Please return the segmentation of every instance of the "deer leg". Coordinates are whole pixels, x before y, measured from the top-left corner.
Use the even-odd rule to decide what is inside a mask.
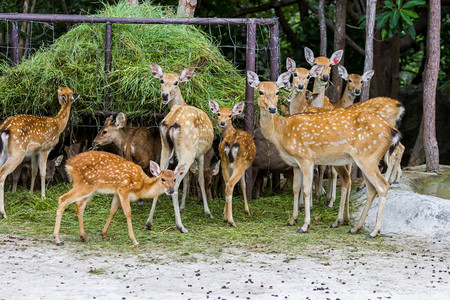
[[[86,233],[84,229],[83,217],[86,205],[90,197],[85,197],[83,200],[79,201],[76,202],[76,207],[79,225],[79,235],[82,241],[85,242],[88,240]]]
[[[12,191],[15,192],[17,189],[18,182],[21,177],[22,172],[23,168],[22,169],[22,164],[19,164],[14,170],[12,173],[13,183],[12,187]]]
[[[248,215],[250,215],[250,213],[249,209],[247,196],[245,190],[246,192],[245,186],[246,188],[245,175],[243,175],[242,177],[241,175],[240,183],[241,189],[244,199],[244,212]]]
[[[227,221],[231,226],[236,227],[236,225],[233,219],[232,210],[232,200],[234,188],[237,182],[243,177],[245,177],[246,176],[244,175],[246,167],[243,165],[241,166],[239,165],[234,168],[232,176],[229,179],[227,183],[226,181],[225,198],[227,210],[226,208],[226,217]],[[245,204],[246,202],[246,193],[245,192],[243,193]],[[243,190],[245,191],[245,184]],[[244,184],[245,182],[245,178],[244,179]],[[237,162],[235,162],[236,166]],[[247,209],[248,209],[248,205],[247,205]]]
[[[332,208],[336,198],[337,182],[337,178],[338,174],[334,166],[330,167],[331,171],[331,175],[329,181],[328,191],[327,196],[328,207]]]
[[[228,161],[222,159],[222,174],[225,186],[227,185],[230,179],[230,171]],[[225,192],[225,199],[224,210],[222,218],[224,222],[227,222],[228,218],[227,220],[228,212],[227,214],[228,209],[226,197],[227,197],[226,190]]]
[[[293,192],[294,196],[293,213],[291,218],[289,222],[288,223],[289,226],[293,226],[298,219],[299,203],[299,196],[301,188],[302,178],[302,176],[300,168],[294,166],[293,171]]]
[[[186,175],[183,180],[183,188],[182,199],[180,209],[180,211],[183,211],[185,208],[186,198],[189,193],[190,181],[190,174],[189,169],[186,173]]]
[[[326,169],[327,166],[320,165],[319,168],[319,172],[318,187],[315,192],[316,194],[316,200],[319,201],[322,194],[323,188],[323,182],[324,176]]]
[[[152,228],[152,223],[154,214],[156,207],[156,205],[158,201],[158,197],[154,197],[156,198],[153,198],[152,205],[151,209],[150,214],[146,222],[146,228],[149,230],[153,229]]]
[[[303,190],[305,205],[305,217],[303,226],[296,232],[301,233],[305,233],[309,227],[311,219],[310,212],[310,206],[312,199],[312,183],[314,172],[314,166],[310,161],[306,161],[302,163],[300,168],[302,172]]]
[[[134,245],[138,245],[139,244],[136,239],[134,233],[132,225],[131,214],[131,209],[129,196],[125,193],[119,193],[119,197],[122,208],[124,213],[126,217],[128,228],[128,233],[130,238]]]
[[[7,217],[4,207],[4,185],[7,175],[14,171],[14,170],[22,161],[26,153],[22,152],[18,152],[15,156],[10,156],[5,163],[0,168],[0,216],[1,216],[6,219]]]
[[[204,170],[204,155],[203,155],[198,158],[199,170],[198,175],[199,179],[198,179],[200,186],[202,197],[203,198],[204,210],[205,216],[209,218],[213,218],[211,214],[208,206],[206,193],[205,189]]]
[[[80,201],[83,199],[92,195],[93,191],[89,190],[86,193],[86,189],[81,188],[78,186],[74,186],[70,191],[63,195],[59,197],[58,201],[58,205],[56,213],[56,219],[54,231],[53,236],[54,234],[56,245],[60,246],[64,244],[60,239],[59,234],[61,222],[62,217],[63,213],[68,205],[73,202]]]
[[[345,218],[344,217],[345,206],[347,202],[347,196],[349,195],[349,191],[351,187],[351,182],[350,175],[347,168],[344,166],[339,166],[335,168],[335,170],[341,179],[342,186],[341,189],[340,205],[339,208],[338,217],[336,220],[331,226],[333,228],[339,227],[343,223]]]
[[[106,222],[102,230],[102,238],[105,239],[107,238],[107,232],[109,228],[111,222],[113,218],[117,212],[120,206],[119,196],[116,194],[114,194],[111,205],[110,212],[110,213]]]
[[[45,191],[46,173],[46,169],[49,152],[50,151],[44,151],[46,152],[41,152],[39,156],[39,165],[41,181],[41,197],[44,198],[45,198]]]
[[[35,180],[37,175],[38,169],[38,156],[34,154],[32,155],[31,156],[31,176],[30,193],[32,194],[34,191]]]

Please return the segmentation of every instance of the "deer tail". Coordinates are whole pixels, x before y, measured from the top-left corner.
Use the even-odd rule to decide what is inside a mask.
[[[10,135],[10,131],[8,130],[3,130],[5,131],[0,131],[0,156],[2,161],[5,157],[5,154],[7,151],[9,140]]]
[[[399,143],[401,139],[401,134],[398,130],[398,129],[392,127],[391,129],[392,143],[389,149],[389,155],[391,155]]]

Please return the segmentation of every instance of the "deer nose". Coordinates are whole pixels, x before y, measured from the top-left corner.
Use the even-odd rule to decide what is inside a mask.
[[[360,89],[355,89],[355,95],[360,95],[361,91]]]
[[[304,84],[298,84],[298,88],[299,90],[303,90],[304,88]]]
[[[225,122],[223,121],[221,121],[219,125],[222,127],[224,127],[225,126]]]
[[[323,75],[322,80],[324,81],[328,81],[329,80],[329,76],[327,75]]]
[[[168,191],[169,196],[170,195],[174,193],[174,189],[172,188],[171,187]]]
[[[96,145],[97,145],[95,141],[92,142],[92,147],[96,147]]]
[[[169,94],[167,93],[162,93],[161,95],[163,100],[167,101],[168,100]]]
[[[268,108],[269,113],[274,114],[276,113],[277,109],[276,107],[272,106]]]

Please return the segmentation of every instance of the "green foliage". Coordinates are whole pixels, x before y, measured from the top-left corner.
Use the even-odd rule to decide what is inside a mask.
[[[419,15],[413,10],[417,7],[423,6],[427,2],[420,0],[414,0],[408,1],[403,4],[403,0],[390,1],[392,0],[385,0],[384,5],[383,12],[377,15],[375,19],[377,23],[376,26],[377,29],[382,29],[382,38],[385,39],[386,37],[391,38],[396,30],[400,32],[404,31],[409,33],[413,39],[415,39],[416,33],[413,24],[414,19],[419,18]]]
[[[122,111],[133,117],[146,115],[168,109],[161,105],[159,80],[152,76],[149,66],[151,62],[159,63],[165,72],[174,72],[180,74],[185,67],[195,67],[195,74],[191,81],[180,86],[187,102],[200,108],[209,113],[208,99],[220,99],[236,102],[244,99],[245,81],[230,61],[224,58],[213,38],[196,26],[172,25],[141,25],[113,24],[112,55],[112,71],[107,75],[104,70],[105,24],[81,24],[72,28],[47,48],[43,47],[27,60],[23,60],[17,67],[11,67],[4,63],[0,65],[0,100],[1,106],[0,117],[21,113],[48,115],[54,114],[60,109],[55,96],[59,86],[69,86],[82,97],[73,105],[78,112],[91,112],[104,110],[104,89],[108,88],[111,100],[109,110]],[[126,17],[176,17],[168,7],[156,6],[146,2],[138,6],[131,6],[123,1],[114,6],[107,6],[96,15],[103,16]]]

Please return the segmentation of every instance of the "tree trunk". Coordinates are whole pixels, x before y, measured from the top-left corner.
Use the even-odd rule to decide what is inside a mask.
[[[24,52],[24,48],[26,43],[26,38],[19,32],[25,32],[26,34],[27,24],[29,23],[25,22],[22,22],[22,23],[19,30],[18,52],[19,62]],[[28,13],[29,4],[29,0],[24,0],[23,9],[23,13],[26,14]]]
[[[408,166],[417,166],[424,163],[425,161],[425,155],[423,139],[423,116],[422,119],[418,135],[413,149],[408,163]]]
[[[391,95],[390,97],[394,99],[398,99],[399,86],[400,82],[399,76],[400,68],[399,70],[400,64],[400,53],[399,34],[397,30],[396,29],[392,38],[392,66],[391,72],[392,76],[391,81]]]
[[[334,33],[334,51],[344,50],[344,54],[340,62],[341,65],[344,65],[345,51],[345,37],[346,15],[346,0],[342,0],[340,1],[336,1],[336,14],[335,19],[336,29]],[[340,98],[341,93],[342,89],[342,80],[337,71],[337,65],[332,73],[332,79],[333,85],[330,89],[330,98],[333,102],[337,102]]]
[[[365,53],[364,72],[368,71],[373,69],[374,51],[374,31],[375,25],[376,5],[376,1],[371,0],[367,0],[366,11],[366,32]],[[362,93],[360,97],[361,102],[365,101],[369,99],[370,87],[370,80],[363,82],[363,86]],[[381,75],[375,72],[375,73],[376,78]]]
[[[325,0],[319,0],[318,13],[319,22],[320,28],[320,56],[327,56],[327,37],[326,26],[324,10],[324,4]]]
[[[427,61],[425,69],[424,83],[423,106],[424,112],[423,116],[424,124],[423,132],[425,153],[426,157],[426,171],[439,171],[439,150],[436,137],[435,119],[436,107],[436,92],[440,58],[440,38],[441,16],[441,5],[440,0],[430,0],[429,5],[429,17],[427,41]]]
[[[194,16],[195,10],[197,6],[197,0],[179,0],[179,3],[177,12],[177,16],[180,17],[185,17],[190,18]]]

